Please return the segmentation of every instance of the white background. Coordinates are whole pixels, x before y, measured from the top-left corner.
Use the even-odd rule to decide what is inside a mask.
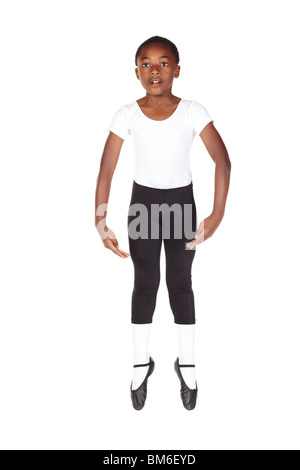
[[[300,390],[299,367],[299,189],[299,26],[296,1],[165,1],[161,2],[125,1],[50,1],[1,1],[0,18],[1,64],[1,237],[0,440],[2,449],[299,449]],[[179,48],[181,72],[173,85],[173,95],[202,102],[210,114],[227,147],[232,164],[231,179],[225,215],[214,236],[198,246],[193,266],[193,281],[197,319],[197,375],[199,391],[197,408],[190,413],[183,408],[179,393],[179,382],[172,366],[177,356],[177,339],[165,282],[165,259],[162,247],[161,279],[149,348],[157,366],[148,383],[148,398],[143,411],[132,409],[129,390],[132,373],[130,306],[133,283],[132,258],[124,259],[105,249],[94,225],[94,197],[99,166],[110,120],[118,107],[146,94],[135,74],[134,54],[141,42],[156,34],[169,38]],[[124,143],[113,180],[109,202],[108,225],[116,234],[121,249],[129,252],[126,222],[133,177],[133,150],[129,141]],[[200,222],[211,213],[214,193],[214,165],[200,138],[195,138],[191,154],[195,198]]]

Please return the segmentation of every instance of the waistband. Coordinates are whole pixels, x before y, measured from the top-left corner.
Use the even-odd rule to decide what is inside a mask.
[[[143,185],[140,184],[133,180],[133,189],[134,189],[151,193],[159,194],[174,193],[178,193],[187,191],[191,191],[193,187],[193,183],[191,180],[191,183],[185,186],[178,187],[172,188],[166,188],[166,189],[150,187]]]

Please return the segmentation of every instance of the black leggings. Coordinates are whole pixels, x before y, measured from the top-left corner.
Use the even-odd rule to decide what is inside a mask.
[[[129,250],[134,266],[134,286],[132,294],[131,311],[131,322],[137,324],[152,323],[156,302],[157,293],[160,281],[160,258],[162,239],[164,243],[166,260],[166,282],[168,290],[170,306],[174,317],[174,322],[178,324],[195,324],[195,311],[194,296],[192,288],[191,269],[196,250],[186,248],[186,244],[193,239],[197,228],[197,215],[193,192],[193,182],[186,186],[167,189],[161,189],[140,185],[134,179],[128,215],[128,227]],[[165,203],[168,208],[165,212],[161,208],[158,216],[154,217],[151,213],[154,204],[160,205]],[[133,210],[132,204],[144,204],[144,211]],[[182,217],[175,217],[175,210],[171,209],[173,204],[177,205],[177,214],[181,212]],[[142,236],[137,238],[136,232],[141,232]],[[140,218],[141,214],[144,214],[144,218]],[[169,231],[164,227],[169,227]]]

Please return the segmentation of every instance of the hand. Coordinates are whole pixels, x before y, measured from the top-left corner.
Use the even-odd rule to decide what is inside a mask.
[[[97,227],[98,233],[99,233],[105,248],[107,248],[113,251],[114,253],[123,258],[127,258],[130,254],[119,249],[118,247],[119,245],[114,232],[105,225],[103,230],[100,223],[95,227]]]
[[[186,245],[187,248],[192,249],[197,245],[198,245],[207,239],[211,237],[219,225],[222,219],[211,214],[210,216],[209,216],[201,222],[193,240]]]

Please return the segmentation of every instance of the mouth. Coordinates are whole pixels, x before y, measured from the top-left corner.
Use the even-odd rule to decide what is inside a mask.
[[[151,85],[155,87],[160,86],[162,82],[161,81],[160,79],[154,79],[149,82],[150,84]]]

